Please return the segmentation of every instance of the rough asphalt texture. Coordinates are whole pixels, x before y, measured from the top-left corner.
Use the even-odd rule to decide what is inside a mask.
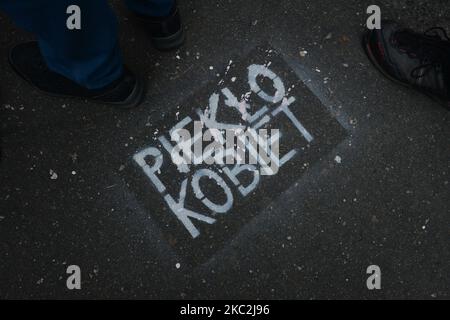
[[[385,17],[395,18],[416,29],[437,25],[450,29],[450,6],[446,0],[424,1],[420,0],[374,1],[359,0],[221,1],[192,0],[179,2],[189,38],[186,46],[178,52],[161,54],[152,48],[144,32],[136,27],[121,3],[114,1],[122,27],[121,40],[128,65],[148,77],[148,98],[140,108],[130,111],[119,111],[85,102],[44,97],[27,86],[12,72],[7,63],[7,51],[12,45],[33,37],[14,27],[5,16],[0,15],[0,93],[2,148],[0,168],[0,298],[206,298],[273,298],[277,299],[358,298],[450,298],[450,126],[449,112],[425,97],[395,85],[385,79],[370,65],[360,45],[367,5],[378,3]],[[275,48],[348,133],[347,138],[307,170],[283,194],[269,195],[273,201],[248,221],[204,263],[193,267],[186,264],[164,235],[153,214],[144,206],[125,182],[126,163],[140,146],[134,139],[135,132],[145,132],[172,110],[222,73],[231,58],[243,57],[264,42]],[[66,287],[66,268],[74,263],[82,269],[82,291],[69,291]],[[382,269],[382,291],[369,291],[366,287],[366,268],[374,263]]]

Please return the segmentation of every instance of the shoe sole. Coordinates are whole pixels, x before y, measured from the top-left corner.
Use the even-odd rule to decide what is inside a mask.
[[[166,37],[159,38],[155,37],[152,37],[152,43],[154,47],[158,50],[163,51],[168,51],[175,50],[179,48],[185,43],[186,37],[183,26],[176,33],[170,36]]]
[[[67,98],[92,102],[97,104],[108,105],[114,106],[121,109],[131,109],[139,106],[142,101],[144,97],[144,81],[138,76],[136,76],[136,84],[132,92],[126,100],[119,102],[114,102],[102,101],[97,98],[93,97],[85,97],[69,95],[53,93],[41,89],[35,85],[33,83],[30,79],[16,68],[12,60],[11,51],[10,49],[10,53],[8,59],[9,64],[16,74],[26,82],[30,87],[47,96],[58,98]]]
[[[139,106],[142,102],[144,98],[144,93],[145,83],[141,77],[137,76],[136,77],[136,84],[132,92],[127,99],[121,102],[116,103],[114,102],[104,102],[95,98],[96,97],[90,98],[87,99],[90,101],[105,104],[111,105],[121,109],[131,109]]]
[[[412,90],[417,91],[427,96],[444,107],[450,110],[450,102],[442,99],[441,98],[426,91],[419,87],[413,85],[409,83],[399,80],[388,73],[384,69],[378,62],[370,47],[369,43],[370,31],[366,31],[362,39],[363,49],[364,47],[365,51],[371,62],[380,73],[390,80],[404,87]]]

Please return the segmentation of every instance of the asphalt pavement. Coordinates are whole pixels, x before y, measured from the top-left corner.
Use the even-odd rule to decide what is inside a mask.
[[[0,14],[0,95],[2,148],[0,167],[0,298],[92,298],[197,299],[404,299],[450,299],[450,113],[429,98],[393,84],[373,68],[360,46],[369,4],[379,4],[384,18],[396,19],[419,31],[438,24],[450,31],[450,6],[447,0],[377,0],[284,0],[227,1],[179,0],[188,39],[185,46],[176,52],[161,53],[153,49],[144,31],[136,26],[121,1],[112,1],[121,25],[121,43],[128,66],[147,78],[147,97],[140,107],[126,111],[82,101],[47,97],[32,89],[14,74],[6,62],[9,47],[34,37],[16,28],[6,16]],[[230,108],[232,95],[239,101],[247,97],[250,124],[280,129],[284,164],[276,175],[258,177],[223,166],[195,165],[184,171],[171,163],[167,141],[173,128],[206,118],[222,125],[243,123],[240,104]],[[66,268],[71,265],[79,266],[82,273],[82,290],[68,290]],[[381,267],[382,290],[368,290],[366,269],[372,264]],[[252,77],[252,71],[260,65],[273,73]],[[272,87],[285,90],[285,98],[279,100]],[[205,111],[214,108],[214,93],[219,100],[217,114]]]

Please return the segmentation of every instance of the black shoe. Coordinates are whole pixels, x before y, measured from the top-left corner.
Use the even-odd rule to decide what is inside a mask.
[[[363,40],[363,44],[367,54],[374,65],[387,77],[396,82],[419,91],[433,98],[449,109],[450,107],[450,40],[443,28],[433,28],[422,34],[417,33],[409,29],[403,28],[394,22],[388,21],[384,21],[381,30],[373,30],[366,33]]]
[[[18,75],[40,91],[52,96],[65,97],[73,97],[91,100],[98,103],[114,105],[124,108],[130,108],[138,105],[142,100],[144,93],[144,88],[143,83],[126,68],[124,68],[124,73],[120,78],[104,88],[92,90],[83,87],[71,80],[61,75],[50,70],[47,66],[42,56],[37,42],[27,42],[16,46],[11,50],[9,58],[10,64]]]
[[[171,12],[168,16],[160,17],[155,17],[139,15],[136,14],[140,24],[149,32],[152,42],[155,48],[162,51],[165,51],[177,49],[182,46],[185,40],[185,33],[183,29],[179,12],[177,5],[175,5]]]

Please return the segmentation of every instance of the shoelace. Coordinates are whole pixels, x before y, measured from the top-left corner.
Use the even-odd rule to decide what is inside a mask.
[[[408,29],[400,30],[393,34],[393,44],[400,50],[406,54],[411,58],[420,60],[420,65],[413,69],[410,74],[412,78],[417,79],[425,77],[431,70],[435,70],[438,72],[442,72],[445,63],[448,67],[448,63],[450,52],[439,44],[446,41],[450,41],[450,38],[444,28],[438,27],[434,27],[425,31],[423,35],[420,35]]]

